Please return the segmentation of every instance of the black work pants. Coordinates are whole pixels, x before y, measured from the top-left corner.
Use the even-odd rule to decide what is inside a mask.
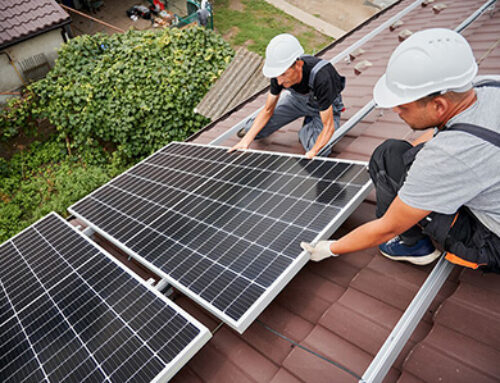
[[[411,246],[427,235],[449,252],[465,262],[453,262],[469,267],[500,273],[500,238],[483,225],[466,207],[461,207],[457,214],[450,215],[433,212],[416,225],[400,235],[404,243]],[[370,159],[369,172],[376,189],[376,216],[381,217],[387,210],[405,181],[407,173],[420,147],[414,147],[406,141],[389,139],[376,148]]]
[[[371,157],[369,164],[369,172],[376,189],[376,215],[378,219],[383,216],[392,202],[395,198],[406,177],[409,166],[404,164],[403,157],[413,146],[409,143],[402,140],[389,139],[376,148]],[[426,237],[418,226],[414,226],[399,236],[407,246],[413,246],[417,241]]]

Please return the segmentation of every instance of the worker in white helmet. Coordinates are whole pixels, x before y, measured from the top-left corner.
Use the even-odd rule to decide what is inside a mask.
[[[245,126],[238,132],[238,136],[243,138],[230,151],[238,149],[248,149],[254,139],[258,139],[266,137],[287,124],[301,117],[305,117],[303,125],[299,133],[299,139],[305,150],[307,159],[316,156],[328,156],[331,151],[331,146],[327,145],[335,130],[340,125],[340,114],[343,109],[342,99],[340,94],[345,85],[345,78],[339,75],[331,63],[312,56],[304,55],[304,51],[298,40],[294,36],[285,33],[274,37],[267,46],[263,74],[270,79],[270,90],[264,107],[255,118],[247,120]],[[291,91],[283,94],[284,89]]]
[[[375,150],[370,160],[369,171],[377,192],[377,219],[363,225],[336,241],[321,241],[316,244],[302,243],[303,248],[311,253],[311,259],[317,261],[328,257],[355,251],[378,245],[382,254],[393,260],[402,260],[421,265],[430,263],[442,254],[433,244],[447,251],[446,259],[458,265],[500,273],[500,76],[488,76],[476,77],[478,68],[469,44],[459,33],[445,29],[431,29],[416,33],[399,45],[390,58],[386,71],[374,87],[374,100],[379,107],[393,109],[409,126],[418,131],[432,128],[413,144],[400,140],[387,140]]]

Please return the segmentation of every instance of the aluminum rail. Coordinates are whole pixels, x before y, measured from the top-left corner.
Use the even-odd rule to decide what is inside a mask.
[[[497,0],[491,0],[487,1],[477,10],[457,27],[455,29],[456,32],[460,33],[468,26],[487,10],[491,7],[493,8]]]
[[[333,65],[340,61],[351,53],[370,40],[394,23],[403,17],[421,4],[425,0],[417,0],[379,26],[330,60],[330,63]],[[225,132],[210,142],[209,145],[219,145],[232,136],[243,127],[247,120],[256,116],[262,109],[262,107],[242,120]],[[337,142],[342,136],[335,134],[330,141],[328,145],[332,145],[332,142]],[[351,124],[351,128],[355,124],[354,119],[351,123],[352,118],[337,130],[340,130],[349,123]],[[350,129],[345,130],[346,132],[351,129]]]
[[[376,107],[374,100],[372,99],[338,129],[337,130],[325,146],[326,147],[333,146],[350,130],[368,114]],[[481,7],[477,10],[457,27],[455,29],[456,32],[460,33],[483,13],[495,4],[497,0],[489,0]]]
[[[453,269],[454,265],[445,260],[444,254],[434,268],[392,331],[363,375],[359,383],[378,383],[382,381],[391,367],[428,308]],[[490,7],[497,1],[495,0],[489,0],[481,7],[458,26],[455,31],[460,33]]]
[[[366,383],[377,383],[382,382],[390,368],[423,316],[453,269],[454,265],[446,260],[444,253],[434,268],[394,328],[364,374],[359,382]]]

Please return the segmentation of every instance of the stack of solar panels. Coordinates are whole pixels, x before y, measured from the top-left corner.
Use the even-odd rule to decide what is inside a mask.
[[[314,241],[328,236],[347,218],[350,213],[365,197],[371,186],[365,163],[320,158],[307,160],[299,156],[247,151],[243,153],[228,153],[226,148],[179,143],[169,145],[75,204],[68,210],[95,230],[134,257],[237,330],[243,332],[267,305],[308,260],[308,256],[299,246],[300,241]]]
[[[155,290],[147,286],[137,277],[124,269],[109,255],[95,245],[55,214],[51,214],[0,246],[0,382],[128,382],[168,381],[208,340],[211,335],[206,328]]]

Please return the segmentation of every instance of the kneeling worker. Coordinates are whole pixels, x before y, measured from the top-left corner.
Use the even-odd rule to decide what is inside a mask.
[[[301,117],[305,117],[303,125],[299,133],[299,139],[305,150],[307,159],[317,155],[322,156],[329,156],[332,147],[326,147],[335,130],[340,125],[340,114],[343,108],[342,100],[340,94],[345,85],[345,78],[339,75],[330,62],[306,55],[298,40],[290,34],[280,34],[272,39],[266,49],[266,56],[263,71],[264,76],[271,78],[270,84],[270,90],[264,107],[254,119],[249,119],[244,127],[238,133],[238,137],[243,137],[239,143],[232,147],[230,151],[238,149],[248,149],[253,140],[268,136],[285,125]],[[291,93],[286,93],[281,96],[283,88],[289,89]]]
[[[382,254],[393,260],[402,260],[421,265],[433,262],[441,253],[434,248],[431,238],[444,249],[450,262],[471,268],[500,273],[500,126],[500,76],[476,76],[478,68],[468,42],[458,33],[445,29],[431,29],[416,33],[406,40],[393,52],[384,75],[379,80],[374,89],[374,99],[379,107],[391,108],[414,130],[434,129],[426,133],[413,145],[405,141],[391,139],[385,142],[374,151],[370,160],[369,171],[377,192],[377,219],[361,226],[336,241],[320,241],[314,245],[302,243],[302,247],[310,253],[313,261],[378,245]]]

